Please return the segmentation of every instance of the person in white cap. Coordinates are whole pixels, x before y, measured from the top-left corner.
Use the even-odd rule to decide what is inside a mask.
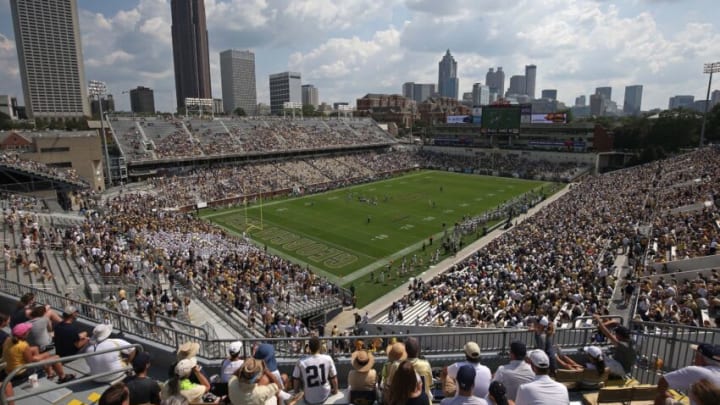
[[[569,396],[567,388],[562,384],[551,379],[549,375],[550,369],[550,360],[544,351],[536,349],[528,353],[527,359],[536,375],[535,380],[524,384],[519,387],[515,401],[516,405],[544,405],[549,404],[558,405],[569,404]]]
[[[241,357],[243,349],[243,343],[240,341],[236,341],[231,343],[228,349],[229,357],[223,360],[221,364],[220,382],[225,383],[229,382],[230,378],[234,375],[235,371],[241,368],[244,361]]]
[[[446,395],[450,395],[459,396],[459,389],[457,389],[457,377],[459,369],[466,365],[470,365],[475,371],[474,384],[472,392],[475,397],[482,398],[486,398],[488,393],[488,389],[491,382],[492,376],[491,372],[488,367],[481,364],[481,353],[478,343],[470,341],[465,344],[464,349],[466,360],[448,366],[445,379],[441,373],[441,379],[443,382],[443,390]],[[447,384],[452,380],[456,384]],[[451,385],[455,385],[454,390],[453,388]]]
[[[544,351],[550,360],[550,374],[554,375],[557,368],[556,352],[554,342],[554,331],[555,333],[554,323],[549,321],[547,317],[545,315],[531,326],[530,330],[534,332],[536,348]]]

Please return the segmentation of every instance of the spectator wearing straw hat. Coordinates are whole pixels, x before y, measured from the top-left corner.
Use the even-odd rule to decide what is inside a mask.
[[[262,405],[268,400],[278,395],[280,391],[279,380],[269,369],[265,367],[263,361],[253,358],[249,358],[243,363],[242,367],[238,369],[228,384],[228,396],[232,405]]]
[[[395,342],[387,348],[387,360],[383,366],[381,373],[381,389],[384,391],[390,386],[392,378],[392,373],[402,361],[406,359],[407,355],[404,343],[400,342]]]
[[[163,399],[179,394],[186,398],[190,402],[202,402],[202,396],[210,390],[210,384],[206,377],[201,373],[195,357],[191,357],[178,361],[173,369],[172,375],[162,388],[160,396]],[[194,374],[200,383],[193,383],[189,377]]]
[[[359,350],[352,353],[351,358],[351,362],[352,370],[349,371],[348,378],[349,391],[374,391],[377,383],[377,373],[373,368],[375,363],[375,359],[372,353],[365,350]]]

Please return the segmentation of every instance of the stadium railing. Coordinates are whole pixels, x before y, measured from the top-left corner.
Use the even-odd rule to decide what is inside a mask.
[[[68,382],[62,383],[58,382],[50,385],[33,387],[28,391],[14,387],[15,390],[22,392],[6,399],[5,392],[6,387],[17,374],[24,371],[31,372],[35,369],[40,369],[44,366],[60,363],[64,364],[70,362],[108,353],[115,352],[119,353],[127,349],[131,348],[135,349],[138,353],[143,351],[142,345],[138,344],[133,344],[129,345],[117,346],[109,349],[52,359],[29,363],[23,365],[16,368],[7,375],[0,386],[0,404],[6,405],[11,401],[18,401],[50,392],[87,382],[91,382],[100,378],[126,372],[133,369],[129,364],[121,369],[108,371],[76,378]]]

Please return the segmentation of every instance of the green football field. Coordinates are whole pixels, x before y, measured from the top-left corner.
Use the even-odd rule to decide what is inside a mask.
[[[223,210],[204,210],[200,216],[238,234],[245,232],[257,243],[296,262],[305,264],[334,281],[346,285],[393,261],[397,261],[420,252],[425,242],[430,253],[436,249],[445,227],[449,229],[464,216],[474,216],[496,207],[506,201],[534,189],[549,189],[549,183],[534,181],[433,171],[419,171],[390,179],[303,197],[257,203],[249,208],[239,207]],[[434,237],[435,245],[429,246],[429,238]]]

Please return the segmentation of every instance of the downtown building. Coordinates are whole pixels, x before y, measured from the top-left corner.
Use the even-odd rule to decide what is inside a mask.
[[[640,114],[641,110],[642,97],[643,87],[642,85],[632,85],[625,87],[625,91],[623,107],[623,113],[626,115],[636,115]]]
[[[436,91],[436,87],[435,84],[424,84],[412,82],[405,82],[402,87],[402,95],[407,98],[413,100],[418,104],[426,100],[434,95]]]
[[[501,67],[497,67],[496,72],[494,68],[490,68],[486,75],[486,79],[485,83],[489,88],[489,92],[496,94],[496,97],[502,97],[505,93],[505,74]]]
[[[178,110],[184,108],[186,98],[212,99],[210,72],[208,37],[204,4],[204,0],[171,0],[172,28],[171,26],[175,79],[176,97]]]
[[[307,105],[311,105],[317,109],[320,105],[319,100],[319,94],[318,90],[314,85],[310,84],[306,84],[301,86],[301,99],[303,106]]]
[[[276,115],[282,115],[285,102],[292,102],[302,105],[301,78],[300,72],[281,72],[283,73],[271,74],[269,77],[270,103],[271,114]]]
[[[255,67],[255,56],[253,52],[229,49],[220,53],[221,84],[222,90],[222,100],[224,112],[228,114],[233,114],[237,108],[241,108],[247,116],[255,116],[257,107],[257,97]]]
[[[459,80],[457,76],[457,63],[448,49],[446,53],[438,65],[438,91],[441,97],[445,97],[452,98],[457,100],[459,93]]]
[[[131,110],[133,114],[144,114],[151,115],[155,114],[154,93],[152,89],[142,86],[138,86],[137,88],[130,90],[130,100]]]
[[[39,118],[58,119],[79,118],[91,115],[87,95],[87,86],[85,78],[77,5],[77,0],[11,0],[10,4],[27,116],[31,119]]]
[[[535,97],[536,79],[537,69],[536,65],[525,65],[525,89],[524,94],[530,97],[531,100],[536,98]]]

